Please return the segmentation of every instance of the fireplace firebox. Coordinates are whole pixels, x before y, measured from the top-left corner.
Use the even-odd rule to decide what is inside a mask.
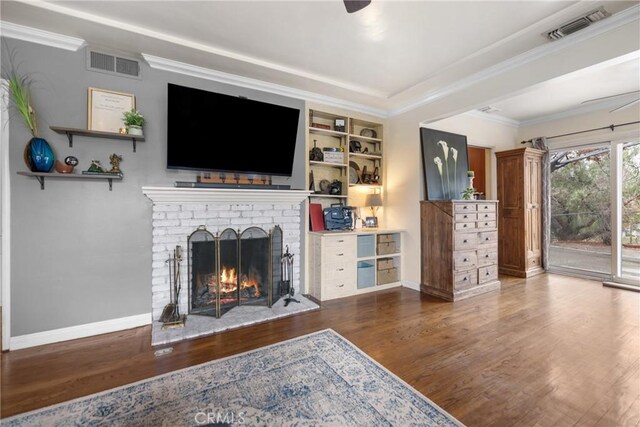
[[[208,231],[205,226],[201,226],[188,237],[188,258],[190,286],[189,297],[189,314],[212,316],[219,318],[233,308],[241,305],[272,306],[280,297],[279,286],[282,279],[281,262],[283,254],[283,233],[280,227],[276,226],[268,232],[258,227],[250,227],[241,232],[231,229],[226,229],[216,235]]]

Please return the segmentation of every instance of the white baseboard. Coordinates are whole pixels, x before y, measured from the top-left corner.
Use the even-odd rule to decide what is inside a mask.
[[[402,287],[403,287],[414,290],[420,292],[420,284],[416,282],[406,280],[402,280]]]
[[[133,328],[151,324],[152,320],[151,312],[137,315],[97,322],[30,334],[13,337],[10,338],[10,350],[15,350],[64,341],[81,338]]]

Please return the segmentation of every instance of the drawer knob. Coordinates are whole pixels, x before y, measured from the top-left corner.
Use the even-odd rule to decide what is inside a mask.
[[[488,276],[491,274],[487,271],[485,275]]]
[[[489,241],[490,239],[491,238],[487,237],[486,236],[485,241]]]
[[[463,243],[468,243],[468,241],[469,240],[465,239],[464,238]]]
[[[486,226],[490,225],[486,222],[483,224]]]
[[[468,279],[469,278],[465,277],[464,276],[463,281],[467,281]]]
[[[464,215],[463,218],[465,218],[465,219],[469,217],[466,215]]]
[[[337,287],[344,287],[344,284],[342,284]]]
[[[485,258],[489,258],[489,254],[487,254],[486,253]]]
[[[336,255],[338,256],[344,256],[344,253],[340,253],[338,254]]]
[[[337,241],[341,243],[345,241],[342,239]]]
[[[336,270],[338,271],[344,271],[344,268],[340,268],[338,269]]]
[[[463,261],[463,262],[467,262],[470,260],[468,258],[464,258]]]
[[[466,228],[467,226],[467,224],[463,224],[463,228]]]

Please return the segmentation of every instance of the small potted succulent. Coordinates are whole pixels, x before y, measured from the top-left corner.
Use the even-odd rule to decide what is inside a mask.
[[[138,110],[132,109],[123,113],[123,122],[127,129],[128,134],[133,135],[143,135],[142,131],[142,127],[145,121],[144,117]]]

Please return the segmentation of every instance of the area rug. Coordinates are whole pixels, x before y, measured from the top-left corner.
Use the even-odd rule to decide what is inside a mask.
[[[162,329],[162,323],[158,321],[152,322],[152,345],[157,346],[177,342],[182,340],[205,336],[241,327],[285,317],[304,312],[319,309],[319,305],[302,295],[296,294],[294,298],[299,302],[293,302],[285,306],[284,297],[274,303],[272,307],[243,305],[235,307],[218,319],[210,316],[188,315],[184,327],[172,329]]]
[[[462,426],[457,420],[379,364],[333,330],[328,329],[248,352],[194,366],[139,382],[2,420],[2,426],[179,426],[218,425],[259,426]]]

